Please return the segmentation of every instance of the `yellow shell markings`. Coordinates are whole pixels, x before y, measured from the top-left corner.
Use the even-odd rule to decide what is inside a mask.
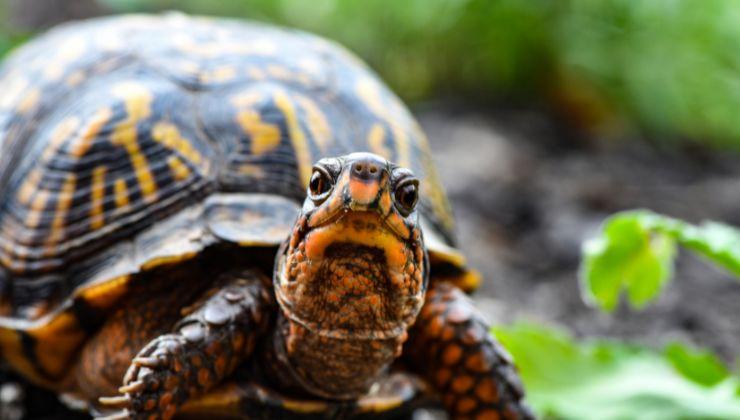
[[[389,160],[391,159],[391,151],[386,145],[386,131],[383,125],[379,123],[375,123],[371,128],[368,134],[367,142],[372,152],[381,156]]]
[[[205,163],[203,158],[199,151],[192,146],[192,141],[182,136],[177,126],[172,123],[164,121],[160,121],[153,127],[151,135],[153,139],[172,151],[178,153],[186,159],[196,165],[200,166]]]
[[[423,195],[427,197],[432,206],[434,214],[438,217],[440,222],[445,226],[448,231],[454,230],[454,219],[451,208],[443,189],[441,187],[441,182],[432,158],[432,153],[426,136],[415,121],[412,126],[418,140],[417,144],[420,149],[421,164],[427,181],[420,184]]]
[[[234,106],[240,108],[247,108],[253,106],[263,99],[263,95],[261,93],[254,91],[248,91],[250,90],[233,95],[230,99],[230,103]]]
[[[119,178],[114,181],[114,201],[117,209],[121,210],[127,208],[130,203],[130,199],[128,190],[125,179]]]
[[[289,136],[294,149],[298,168],[299,178],[303,185],[306,186],[310,178],[313,164],[311,155],[306,137],[300,125],[293,102],[284,91],[280,91],[274,94],[274,100],[277,107],[283,114],[288,128]]]
[[[79,136],[72,141],[69,147],[69,154],[78,159],[85,155],[98,137],[102,129],[110,120],[112,116],[112,109],[105,107],[107,108],[102,108],[95,112],[88,121]]]
[[[304,112],[307,125],[313,139],[322,153],[326,152],[333,141],[331,128],[325,115],[313,100],[303,95],[295,95],[296,100]]]
[[[16,72],[11,72],[0,81],[0,86],[3,86],[3,93],[0,97],[0,110],[14,110],[21,114],[25,114],[35,110],[41,99],[41,90],[36,87],[32,87],[30,81],[25,77]]]
[[[167,162],[171,172],[174,179],[178,181],[182,181],[188,179],[192,173],[188,167],[181,159],[174,155],[168,157]]]
[[[234,79],[237,75],[237,71],[236,67],[232,66],[221,66],[208,71],[202,72],[199,76],[201,82],[206,84],[211,83],[222,83],[230,81]]]
[[[257,165],[251,164],[243,164],[239,166],[238,171],[240,174],[256,178],[261,178],[265,177],[265,172],[263,168]]]
[[[405,167],[410,167],[410,148],[408,135],[404,129],[395,120],[389,109],[389,104],[384,103],[380,87],[376,81],[369,77],[363,77],[356,83],[356,93],[370,111],[389,125],[394,137],[396,149],[396,156],[395,160],[398,165]]]
[[[287,68],[281,65],[277,64],[270,64],[265,67],[266,72],[271,76],[276,79],[286,81],[292,80],[292,72]]]
[[[29,205],[29,211],[27,215],[24,219],[24,223],[27,228],[35,228],[40,224],[42,216],[46,210],[47,203],[50,197],[51,192],[46,189],[40,189],[40,184],[43,177],[43,173],[40,169],[36,168],[29,172],[15,196],[21,204]],[[72,136],[79,127],[80,121],[78,117],[70,117],[61,121],[53,130],[48,144],[41,157],[42,162],[46,162],[51,159],[64,142]]]
[[[105,224],[104,215],[105,183],[105,178],[107,167],[105,166],[96,166],[92,172],[92,182],[90,190],[90,198],[91,202],[90,213],[90,225],[93,230],[101,228]]]
[[[82,121],[77,116],[71,116],[61,121],[53,130],[50,136],[50,140],[41,157],[41,161],[44,163],[48,162],[57,154],[63,143],[71,138],[77,131]]]
[[[31,210],[25,220],[25,225],[29,228],[34,228],[38,226],[41,220],[41,217],[45,209],[50,195],[49,191],[44,189],[37,192],[30,204],[30,210]]]
[[[45,61],[43,73],[44,79],[49,82],[54,82],[59,80],[65,73],[67,66],[84,54],[86,47],[86,42],[84,38],[78,36],[68,39],[56,48],[56,52],[51,58],[47,57],[48,61]]]
[[[248,90],[234,95],[230,99],[230,104],[238,109],[235,119],[236,122],[250,139],[251,154],[256,155],[266,153],[275,149],[279,144],[281,140],[280,128],[276,125],[263,122],[259,113],[253,107],[263,100],[264,96],[259,92]],[[238,169],[239,173],[245,175],[256,178],[261,178],[265,176],[264,170],[260,166],[246,163],[239,166]]]
[[[201,73],[201,68],[199,64],[195,62],[188,60],[180,60],[177,65],[177,69],[187,74],[193,75],[197,75]]]
[[[246,73],[251,79],[258,80],[262,80],[266,78],[266,75],[262,69],[256,66],[251,66],[246,69]]]
[[[16,107],[16,112],[23,114],[27,113],[35,109],[39,103],[41,96],[41,92],[39,88],[33,88],[28,90],[18,103]]]
[[[239,42],[231,40],[217,40],[201,42],[195,41],[190,35],[183,33],[179,33],[171,39],[172,45],[177,49],[187,54],[191,54],[205,58],[214,58],[229,55],[255,55],[268,56],[276,54],[278,49],[274,42],[265,38],[254,39],[249,42]]]
[[[307,74],[299,70],[297,71],[294,70],[279,64],[270,64],[265,67],[266,73],[275,79],[288,82],[297,82],[306,86],[311,85],[311,77]]]
[[[396,152],[396,162],[401,166],[410,167],[411,146],[409,133],[397,121],[398,116],[406,113],[401,105],[391,98],[386,105],[383,100],[379,84],[373,79],[368,77],[358,80],[356,87],[356,92],[368,109],[388,124],[393,135]],[[440,183],[433,163],[431,159],[431,153],[426,137],[416,122],[410,120],[411,129],[415,135],[417,145],[421,148],[422,164],[427,182],[421,182],[421,189],[433,207],[433,212],[447,228],[451,230],[454,224],[450,208],[443,191],[439,187]],[[390,150],[384,146],[386,138],[381,139],[380,130],[382,125],[375,123],[368,134],[368,145],[373,152],[388,158]]]
[[[72,72],[69,76],[68,75],[65,79],[65,83],[70,87],[74,87],[80,84],[85,78],[85,73],[80,70]]]
[[[43,175],[42,171],[38,168],[34,168],[29,172],[20,188],[17,193],[17,199],[21,204],[28,205],[30,202],[33,195],[37,190],[38,186],[41,181]]]
[[[152,93],[144,86],[138,83],[131,81],[117,84],[113,87],[112,92],[115,96],[124,101],[127,114],[127,118],[116,126],[111,136],[111,143],[124,147],[128,154],[144,200],[150,202],[157,199],[157,188],[148,162],[145,156],[141,151],[138,142],[138,131],[137,124],[151,115],[151,106],[153,99]]]
[[[63,236],[63,232],[65,225],[65,219],[71,206],[74,195],[76,184],[76,178],[75,174],[69,173],[66,178],[57,197],[57,204],[51,226],[51,229],[46,242],[51,246],[61,240]]]
[[[17,106],[17,105],[24,97],[31,82],[25,77],[16,72],[12,72],[0,81],[4,87],[4,91],[0,95],[0,110],[11,110]]]
[[[251,152],[255,155],[260,155],[271,151],[279,146],[281,139],[280,129],[277,125],[266,123],[261,120],[261,115],[256,111],[252,109],[247,109],[238,112],[237,117],[237,122],[245,133],[247,133],[251,141]]]

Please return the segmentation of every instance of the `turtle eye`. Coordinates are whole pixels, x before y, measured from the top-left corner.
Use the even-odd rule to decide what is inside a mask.
[[[326,171],[319,167],[315,167],[309,183],[309,195],[314,200],[319,200],[324,198],[333,186],[333,179]]]
[[[396,207],[404,216],[408,216],[413,211],[418,199],[418,180],[414,179],[406,180],[397,185],[394,196],[395,196]]]

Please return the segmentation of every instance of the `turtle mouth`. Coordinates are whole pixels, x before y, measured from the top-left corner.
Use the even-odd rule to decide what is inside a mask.
[[[390,215],[383,215],[380,211],[366,208],[353,202],[350,202],[344,206],[338,207],[333,211],[322,214],[317,214],[310,217],[307,225],[306,234],[312,230],[319,229],[332,225],[336,225],[346,218],[364,219],[369,223],[376,225],[384,230],[397,236],[398,240],[403,241],[407,239],[408,233],[402,230],[396,225],[390,223]]]
[[[370,249],[379,249],[385,256],[385,261],[390,271],[401,268],[406,265],[408,257],[404,251],[411,247],[404,238],[392,229],[378,213],[363,211],[356,212],[347,210],[338,213],[333,217],[319,225],[307,229],[300,240],[305,247],[306,258],[315,262],[322,261],[327,255],[326,251],[331,245],[339,243],[352,244]]]
[[[396,337],[402,334],[418,313],[424,295],[424,257],[423,246],[420,240],[403,239],[392,230],[377,212],[347,211],[338,214],[318,226],[307,228],[302,237],[293,239],[279,258],[274,279],[277,299],[287,317],[314,332],[328,337],[371,339]]]

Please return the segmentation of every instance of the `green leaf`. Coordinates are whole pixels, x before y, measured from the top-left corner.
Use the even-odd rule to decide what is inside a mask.
[[[683,245],[692,250],[718,264],[736,276],[740,276],[740,231],[733,227],[723,224],[715,222],[707,222],[698,227],[688,225],[678,231],[679,239]]]
[[[712,386],[717,384],[726,379],[729,375],[729,371],[716,355],[706,350],[692,350],[679,343],[674,342],[666,346],[664,353],[675,369],[689,379],[699,384],[707,386]]]
[[[642,210],[617,213],[605,221],[600,236],[584,242],[580,272],[581,288],[586,301],[597,305],[604,310],[610,311],[615,308],[623,291],[626,291],[629,303],[636,308],[641,308],[657,297],[672,276],[677,243],[724,268],[736,276],[740,276],[740,231],[730,226],[715,222],[707,222],[699,226],[692,225],[677,219]]]
[[[726,376],[720,381],[717,373],[694,374],[691,378],[682,372],[689,371],[697,372],[706,369],[717,370],[717,359],[709,361],[713,356],[681,350],[672,345],[672,352],[682,353],[679,372],[673,357],[641,347],[603,340],[578,343],[564,332],[529,324],[494,328],[494,333],[514,357],[527,391],[527,400],[542,418],[585,419],[653,419],[721,419],[740,418],[740,395],[736,394],[740,381],[736,377]],[[711,378],[716,384],[710,385],[706,378]]]
[[[603,234],[597,238],[586,242],[583,247],[583,260],[580,272],[582,290],[587,301],[596,304],[605,310],[613,310],[616,306],[623,288],[627,290],[630,303],[637,308],[641,308],[658,294],[672,274],[675,249],[675,240],[670,236],[646,230],[641,222],[646,213],[639,211],[619,214],[610,218],[604,225]]]

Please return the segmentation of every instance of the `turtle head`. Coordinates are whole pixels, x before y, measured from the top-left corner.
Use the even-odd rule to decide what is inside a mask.
[[[322,159],[315,164],[302,211],[287,242],[278,256],[274,281],[277,297],[284,314],[292,321],[319,335],[338,338],[385,339],[405,337],[405,331],[415,319],[423,302],[428,274],[428,262],[416,209],[420,182],[409,169],[398,166],[377,155],[366,153],[355,153],[341,157]]]

